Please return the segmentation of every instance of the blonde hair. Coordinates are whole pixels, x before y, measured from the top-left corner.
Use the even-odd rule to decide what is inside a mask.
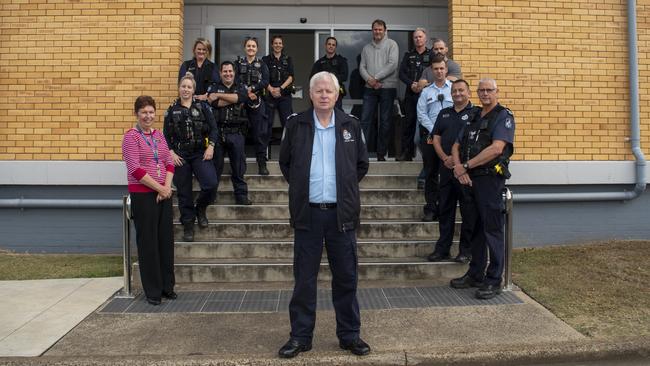
[[[204,46],[206,48],[207,52],[207,59],[210,59],[212,50],[212,46],[209,40],[208,40],[204,38],[200,37],[195,40],[192,50],[194,54],[195,47],[199,44],[200,44]]]
[[[180,88],[180,86],[184,80],[189,80],[192,82],[193,86],[193,87],[196,91],[196,82],[194,76],[191,72],[186,72],[186,73],[179,81],[178,85]]]

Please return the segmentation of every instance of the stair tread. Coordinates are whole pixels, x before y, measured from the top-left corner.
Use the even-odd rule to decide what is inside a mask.
[[[175,241],[175,244],[190,245],[195,245],[234,244],[257,245],[293,244],[294,240],[262,239],[257,240],[247,239],[242,241],[236,240],[208,241],[197,241],[191,242],[179,241]],[[381,244],[398,243],[402,244],[406,243],[421,244],[432,244],[436,240],[409,240],[375,239],[358,239],[356,244]],[[457,243],[457,240],[453,241]]]
[[[180,258],[176,258],[174,265],[200,265],[204,266],[223,265],[236,265],[243,266],[266,265],[293,265],[293,258],[267,259],[202,259]],[[423,264],[428,265],[439,265],[460,264],[455,262],[430,262],[425,259],[427,258],[419,257],[391,258],[365,258],[359,257],[359,265],[384,265],[397,264],[401,265],[410,264],[419,265]],[[325,265],[329,262],[321,260],[321,265]]]

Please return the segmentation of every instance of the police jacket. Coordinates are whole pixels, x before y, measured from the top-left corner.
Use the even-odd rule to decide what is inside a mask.
[[[269,72],[268,68],[264,62],[257,58],[255,58],[250,64],[246,57],[239,57],[235,63],[235,73],[236,83],[247,87],[251,87],[251,90],[259,95],[265,90],[269,83]]]
[[[200,95],[205,94],[212,83],[218,82],[220,78],[219,76],[218,69],[214,63],[206,59],[200,68],[198,67],[196,59],[195,58],[183,62],[179,70],[178,81],[188,72],[192,73],[196,82],[196,87],[195,94]]]
[[[165,114],[164,120],[163,131],[168,147],[178,155],[185,158],[197,153],[203,153],[209,144],[215,144],[219,138],[216,123],[210,107],[207,103],[198,101],[193,101],[191,107],[187,108],[177,99],[168,109]]]
[[[406,93],[411,95],[416,94],[410,89],[411,83],[419,81],[423,71],[424,70],[431,65],[432,53],[427,47],[421,54],[414,49],[411,50],[405,53],[401,65],[400,63],[399,76],[400,80],[407,86]]]
[[[228,88],[221,80],[220,82],[213,84],[209,89],[208,94],[214,93],[233,94],[237,94],[238,99],[237,103],[230,104],[226,106],[218,107],[218,100],[213,102],[212,106],[214,110],[215,119],[218,127],[223,127],[227,125],[238,125],[243,123],[248,120],[242,117],[241,111],[244,103],[248,101],[248,95],[245,87],[235,82]]]
[[[279,87],[287,80],[289,76],[294,77],[294,70],[292,58],[282,53],[279,59],[272,54],[267,55],[262,58],[262,60],[267,66],[269,73],[269,84],[273,87]],[[287,95],[291,94],[289,90],[285,89],[282,91],[282,95]]]
[[[337,209],[337,225],[340,231],[352,230],[358,227],[360,216],[360,200],[359,181],[366,175],[369,166],[367,150],[359,121],[335,108],[335,132],[336,138],[335,149]],[[291,226],[296,229],[308,230],[312,227],[309,202],[310,171],[315,130],[313,114],[313,108],[304,112],[293,115],[288,118],[282,140],[279,157],[279,164],[283,175],[289,184],[289,204]]]
[[[327,58],[327,55],[320,58],[313,64],[310,75],[310,78],[317,73],[322,71],[326,71],[335,74],[342,90],[340,92],[344,97],[345,93],[344,82],[347,81],[348,75],[348,66],[347,59],[339,54],[335,54],[332,58]]]

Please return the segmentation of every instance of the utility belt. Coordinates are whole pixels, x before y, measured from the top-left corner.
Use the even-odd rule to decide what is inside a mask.
[[[242,124],[238,124],[240,125],[228,125],[221,127],[221,131],[222,135],[229,134],[236,134],[240,133],[244,135],[245,135],[247,131],[246,125]]]
[[[175,150],[179,152],[179,154],[184,153],[191,154],[195,152],[199,152],[204,150],[205,149],[205,145],[204,145],[201,140],[196,142],[188,142],[180,143],[180,142],[175,144],[176,146]]]
[[[494,176],[501,176],[508,180],[512,176],[509,170],[507,165],[502,163],[498,163],[493,167],[481,167],[472,169],[467,173],[472,177],[491,175]]]

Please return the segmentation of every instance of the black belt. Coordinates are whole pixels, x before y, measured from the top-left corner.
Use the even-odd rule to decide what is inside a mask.
[[[318,208],[322,210],[333,209],[331,208],[336,208],[337,204],[335,203],[311,203],[311,202],[309,203],[310,207]]]

